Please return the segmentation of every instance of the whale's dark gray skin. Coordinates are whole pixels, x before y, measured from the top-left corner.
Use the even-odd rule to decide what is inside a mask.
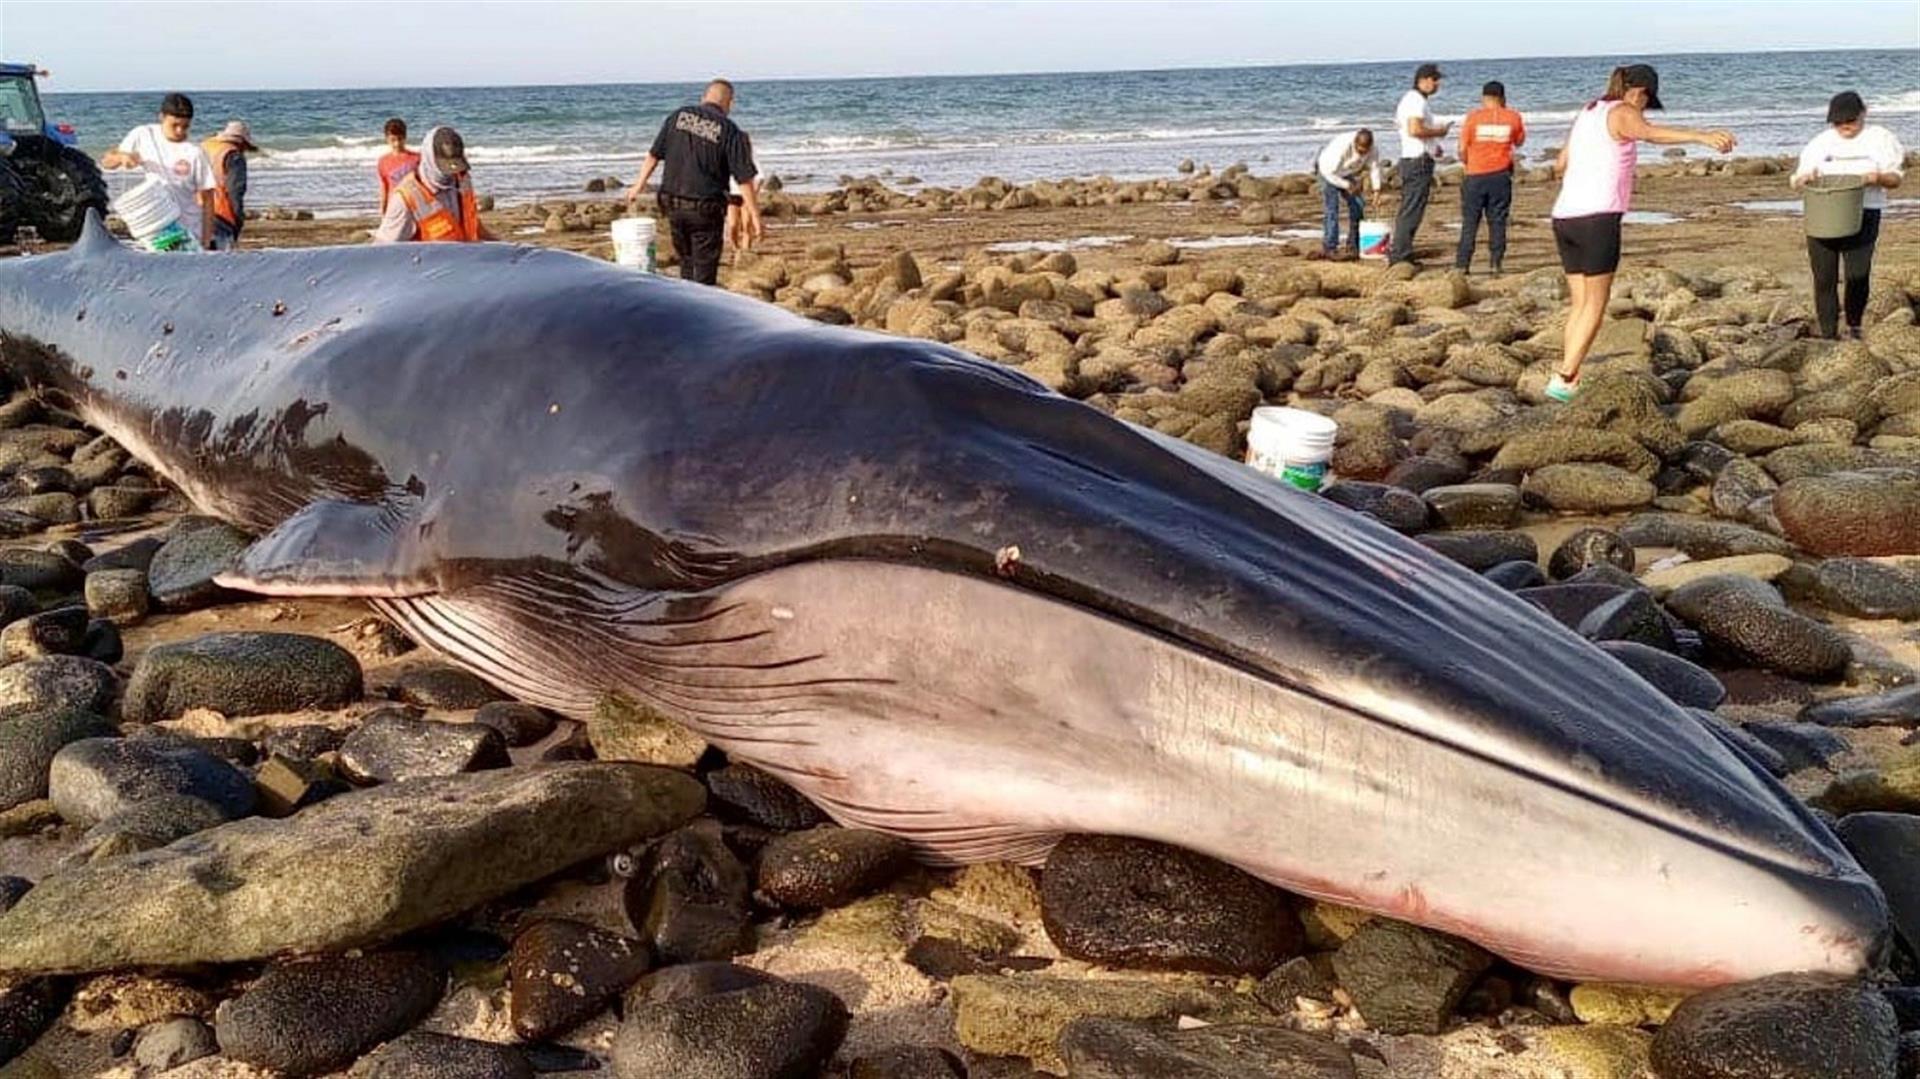
[[[1788,970],[1858,971],[1876,961],[1887,934],[1883,898],[1821,823],[1719,737],[1621,666],[1526,603],[1363,517],[1047,391],[1023,376],[934,343],[819,326],[768,305],[562,253],[502,245],[426,245],[157,256],[123,250],[96,228],[71,252],[0,263],[0,348],[17,375],[118,439],[210,513],[264,535],[225,583],[265,594],[364,596],[434,647],[531,702],[582,715],[606,694],[623,694],[794,783],[843,822],[898,832],[933,860],[1038,859],[1066,831],[1136,835],[1195,848],[1290,889],[1463,934],[1536,969],[1561,976],[1702,985]]]

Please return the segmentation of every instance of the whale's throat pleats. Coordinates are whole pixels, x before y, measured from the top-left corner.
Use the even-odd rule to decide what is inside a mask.
[[[1005,823],[898,783],[898,771],[915,769],[923,746],[961,738],[973,701],[929,701],[926,688],[893,676],[899,665],[868,654],[852,655],[837,633],[817,636],[806,633],[804,604],[787,605],[761,587],[731,588],[691,595],[643,592],[576,576],[536,572],[496,577],[452,593],[370,597],[372,604],[418,640],[523,700],[584,720],[604,698],[616,694],[688,727],[731,754],[787,779],[844,824],[881,829],[906,837],[929,861],[959,863],[1001,859],[1037,863],[1058,839],[1058,833]]]

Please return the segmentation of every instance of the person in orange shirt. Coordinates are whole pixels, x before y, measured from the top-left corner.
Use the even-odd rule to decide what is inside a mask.
[[[1503,83],[1491,80],[1482,87],[1482,104],[1463,118],[1459,152],[1466,172],[1462,193],[1462,229],[1454,267],[1464,273],[1470,269],[1482,216],[1487,218],[1491,272],[1500,274],[1507,245],[1507,227],[1512,198],[1513,151],[1525,142],[1525,129],[1522,115],[1506,106],[1506,93]]]
[[[380,210],[384,215],[393,187],[415,172],[420,162],[420,154],[406,148],[407,126],[402,118],[395,117],[386,121],[383,132],[389,152],[380,158],[376,166],[380,188]]]

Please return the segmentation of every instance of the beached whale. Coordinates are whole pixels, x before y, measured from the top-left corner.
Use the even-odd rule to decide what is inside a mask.
[[[208,512],[263,535],[226,583],[266,594],[363,596],[430,645],[527,701],[582,716],[605,694],[625,694],[794,784],[845,823],[902,834],[933,860],[1040,859],[1063,832],[1134,835],[1194,848],[1292,890],[1456,932],[1536,970],[1562,976],[1701,986],[1786,970],[1854,971],[1875,963],[1887,940],[1884,899],[1822,823],[1710,729],[1532,606],[1362,516],[1048,391],[1019,374],[939,344],[813,324],[767,304],[558,252],[506,245],[422,245],[159,256],[124,250],[95,225],[73,251],[0,263],[0,348],[13,372],[113,436]]]

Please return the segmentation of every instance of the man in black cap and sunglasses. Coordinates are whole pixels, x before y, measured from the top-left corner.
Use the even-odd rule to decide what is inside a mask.
[[[1424,215],[1432,182],[1435,163],[1443,153],[1443,139],[1449,134],[1452,125],[1436,123],[1430,104],[1430,97],[1438,91],[1443,74],[1437,65],[1425,62],[1417,69],[1411,89],[1401,98],[1395,114],[1395,124],[1400,136],[1400,155],[1397,171],[1401,182],[1400,204],[1393,228],[1389,264],[1413,261],[1413,241]]]

